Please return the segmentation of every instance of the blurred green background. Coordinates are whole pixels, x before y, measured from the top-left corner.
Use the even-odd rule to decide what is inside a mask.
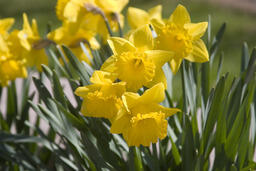
[[[225,6],[220,3],[215,3],[219,1],[209,0],[183,0],[179,1],[175,0],[130,0],[129,6],[133,6],[144,9],[148,9],[156,5],[161,4],[163,5],[163,16],[168,17],[179,3],[185,5],[190,13],[193,22],[207,21],[209,15],[211,15],[212,21],[212,30],[214,35],[224,21],[227,23],[227,28],[223,38],[221,48],[224,52],[224,68],[222,72],[229,72],[233,75],[238,75],[240,68],[240,64],[241,48],[244,41],[248,43],[250,50],[256,45],[256,13],[251,12],[250,13],[245,9],[241,10],[230,7],[238,0],[221,0],[224,1],[229,1],[232,5],[227,3]],[[56,17],[55,10],[56,0],[0,0],[0,18],[13,17],[16,19],[15,28],[21,28],[22,20],[22,13],[26,12],[30,18],[36,18],[38,22],[40,33],[44,35],[48,23],[50,23],[53,29],[61,24]],[[256,3],[254,3],[255,11],[256,12]],[[127,7],[124,11],[124,15],[127,11]]]

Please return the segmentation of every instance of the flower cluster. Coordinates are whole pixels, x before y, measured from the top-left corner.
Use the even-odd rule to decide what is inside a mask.
[[[10,80],[14,80],[18,77],[27,77],[27,72],[26,67],[31,67],[36,66],[38,70],[41,70],[41,64],[47,64],[48,60],[47,56],[45,55],[43,47],[41,47],[41,43],[48,43],[46,42],[42,42],[38,32],[36,20],[32,19],[32,26],[30,25],[26,14],[23,14],[23,28],[20,30],[15,29],[10,33],[8,32],[14,22],[14,18],[9,18],[0,20],[0,76],[1,74],[0,81],[0,85],[6,86]]]
[[[165,63],[169,62],[173,73],[177,72],[183,59],[195,62],[204,62],[209,60],[208,52],[201,38],[207,27],[207,22],[197,23],[191,23],[189,14],[184,6],[179,5],[168,19],[162,19],[161,12],[161,6],[154,7],[147,12],[136,8],[128,8],[128,20],[132,29],[124,38],[116,37],[110,37],[107,41],[113,53],[113,55],[106,60],[102,66],[100,71],[95,71],[91,78],[92,85],[78,88],[75,93],[84,99],[81,111],[85,116],[98,117],[103,117],[109,119],[111,123],[111,133],[122,134],[129,146],[137,146],[141,145],[148,146],[152,143],[156,143],[158,139],[162,139],[166,137],[167,133],[167,122],[166,118],[180,111],[178,108],[168,108],[158,105],[165,99],[165,90],[167,87],[167,82],[162,67]],[[144,90],[147,89],[141,96],[135,92]]]
[[[40,37],[37,26],[37,23],[35,19],[32,20],[32,25],[30,25],[27,15],[23,13],[23,28],[20,30],[15,29],[10,33],[8,32],[14,22],[14,18],[8,18],[0,20],[0,76],[1,74],[0,85],[6,86],[10,80],[14,80],[19,77],[27,77],[27,67],[36,67],[37,71],[41,71],[41,64],[48,64],[48,58],[44,51],[45,48],[52,44],[64,44],[70,48],[80,61],[84,61],[90,64],[90,60],[80,47],[80,43],[84,44],[90,54],[90,49],[98,49],[100,45],[94,36],[101,35],[103,43],[110,37],[107,27],[105,23],[108,23],[111,30],[116,31],[118,30],[119,26],[122,27],[124,23],[124,18],[121,13],[122,10],[128,2],[128,0],[81,0],[58,0],[56,7],[56,12],[57,16],[62,22],[62,26],[52,31],[44,38]]]
[[[10,28],[15,21],[11,18],[0,20],[0,84],[4,86],[8,84],[8,81],[27,76],[26,67],[36,67],[40,72],[41,68],[41,64],[48,64],[48,59],[43,49],[51,44],[64,44],[71,49],[80,61],[84,61],[90,64],[89,57],[84,52],[80,46],[82,44],[86,47],[89,53],[100,48],[100,43],[96,36],[100,37],[103,44],[108,44],[113,53],[103,64],[99,70],[95,71],[90,79],[91,85],[80,87],[74,93],[83,98],[81,113],[86,116],[91,117],[101,117],[109,119],[111,123],[111,133],[122,134],[129,146],[137,146],[141,145],[148,146],[152,143],[156,143],[158,139],[162,139],[166,137],[167,133],[167,117],[181,111],[176,108],[167,108],[159,105],[164,99],[167,86],[166,78],[162,68],[165,63],[169,63],[174,74],[177,72],[183,59],[193,62],[205,62],[209,60],[208,52],[204,43],[201,39],[207,27],[208,22],[195,23],[191,23],[190,17],[185,7],[180,4],[168,19],[163,19],[161,13],[163,8],[159,5],[147,11],[131,7],[128,9],[127,18],[131,29],[123,38],[122,33],[122,29],[124,22],[124,18],[121,12],[128,2],[127,0],[58,0],[56,8],[57,17],[62,21],[62,26],[48,33],[47,38],[41,38],[38,32],[36,20],[32,20],[31,26],[25,13],[23,16],[23,28],[20,30],[14,30],[9,33]],[[121,37],[113,37],[113,32],[119,31]],[[139,91],[141,95],[137,94]]]

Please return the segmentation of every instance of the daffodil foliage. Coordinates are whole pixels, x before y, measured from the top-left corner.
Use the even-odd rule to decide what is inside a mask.
[[[153,170],[256,170],[255,156],[256,138],[256,96],[255,91],[256,49],[250,54],[246,42],[243,46],[240,75],[234,78],[221,71],[224,55],[219,52],[219,47],[226,25],[222,25],[216,35],[212,37],[210,16],[208,21],[193,23],[187,9],[179,4],[167,19],[162,16],[162,6],[158,5],[146,11],[133,7],[128,7],[126,16],[130,29],[127,33],[123,32],[124,20],[123,10],[129,0],[58,0],[56,6],[56,16],[63,24],[55,29],[49,29],[46,35],[40,36],[35,18],[30,22],[27,15],[23,14],[23,29],[11,29],[15,19],[10,18],[0,19],[0,162],[0,170]],[[203,41],[205,32],[207,32],[207,43]]]

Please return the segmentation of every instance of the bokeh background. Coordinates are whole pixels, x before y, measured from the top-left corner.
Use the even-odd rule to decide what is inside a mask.
[[[179,3],[186,6],[191,15],[192,22],[207,21],[210,14],[212,22],[212,33],[215,34],[224,21],[228,24],[221,45],[221,49],[224,53],[224,68],[221,72],[230,72],[230,75],[234,76],[238,74],[240,69],[240,59],[243,42],[247,42],[250,50],[256,45],[256,0],[179,0],[130,0],[128,7],[129,6],[133,6],[144,9],[148,9],[156,5],[161,4],[163,5],[163,16],[168,17]],[[35,18],[38,22],[40,32],[43,36],[46,31],[47,24],[50,24],[53,29],[61,25],[55,14],[55,10],[56,0],[0,0],[0,18],[10,17],[14,17],[16,21],[14,28],[21,28],[22,22],[22,13],[26,12],[30,19]],[[126,15],[127,8],[122,12]],[[178,75],[177,78],[177,82],[179,78]],[[124,29],[127,30],[128,26]]]

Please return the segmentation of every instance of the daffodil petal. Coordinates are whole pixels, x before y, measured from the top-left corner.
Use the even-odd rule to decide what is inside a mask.
[[[141,27],[140,27],[137,29],[130,35],[129,40],[131,42],[136,46],[134,47],[145,50],[149,50],[153,49],[153,37],[150,27],[149,29],[149,25],[145,25]]]
[[[14,23],[15,20],[12,18],[7,18],[5,19],[1,19],[0,22],[0,33],[7,32],[11,27]]]
[[[116,60],[114,56],[109,57],[106,61],[105,61],[101,67],[101,69],[102,71],[111,72],[113,73],[116,69],[116,68],[115,64]]]
[[[162,69],[163,68],[157,68],[155,72],[155,75],[153,79],[148,83],[144,85],[149,88],[150,88],[159,83],[163,83],[163,84],[166,90],[167,86],[167,81],[164,73]]]
[[[157,33],[161,32],[162,28],[165,27],[165,24],[163,20],[157,19],[155,18],[151,20],[151,23],[153,27],[156,32]]]
[[[182,62],[182,59],[181,58],[175,59],[177,58],[173,58],[170,62],[171,69],[174,75],[175,74],[178,72],[178,71]]]
[[[3,53],[1,52],[7,53],[9,51],[8,46],[6,42],[3,37],[4,36],[0,34],[0,53]]]
[[[149,51],[145,51],[145,52],[150,60],[151,59],[152,59],[156,66],[157,67],[162,67],[166,62],[171,61],[172,57],[173,59],[174,53],[170,51],[158,50],[147,50]]]
[[[111,37],[111,38],[107,40],[109,45],[112,50],[114,54],[114,55],[118,55],[124,52],[133,51],[136,49],[132,43],[127,40],[123,38],[117,37]]]
[[[120,13],[125,6],[127,5],[128,1],[129,0],[117,0],[119,1],[115,0],[95,0],[97,5],[106,12],[113,12]]]
[[[136,8],[132,7],[129,7],[128,9],[127,16],[128,22],[132,29],[135,29],[143,25],[148,24],[150,19],[149,20],[149,16],[147,12],[141,9]]]
[[[179,112],[181,112],[181,110],[177,108],[171,108],[165,107],[159,104],[155,104],[153,103],[149,105],[147,105],[146,109],[145,107],[145,112],[150,112],[148,111],[155,112],[160,112],[165,113],[165,118],[166,118],[175,114]]]
[[[110,130],[111,133],[118,134],[125,132],[126,128],[129,127],[130,122],[130,118],[131,118],[129,114],[127,114],[127,111],[126,111],[122,109],[120,110],[119,111],[116,117],[112,120],[112,124]]]
[[[72,1],[69,1],[66,5],[65,7],[63,16],[71,22],[76,22],[78,17],[78,11],[80,10],[80,6]]]
[[[155,18],[158,19],[162,19],[162,5],[158,5],[154,7],[149,10],[148,12],[151,19]]]
[[[27,13],[23,13],[23,31],[28,35],[26,36],[30,36],[34,34],[33,33],[29,23],[28,18],[26,14]]]
[[[186,59],[192,62],[200,62],[200,63],[209,61],[209,55],[206,47],[204,43],[201,39],[198,40],[193,42],[193,50],[192,54],[185,58]]]
[[[159,140],[157,139],[162,139],[166,137],[167,133],[167,124],[168,124],[163,113],[156,113],[150,112],[152,113],[142,114],[136,114],[138,115],[132,117],[132,121],[131,125],[127,130],[123,132],[123,136],[129,146],[139,146],[141,145],[146,146],[150,146],[151,143],[155,143]]]
[[[96,84],[100,84],[109,83],[111,84],[112,82],[111,73],[102,71],[95,71],[91,77],[90,80],[91,83]]]
[[[38,28],[37,23],[35,19],[33,19],[32,22],[32,31],[34,36],[38,36],[39,37],[40,36],[38,32]]]
[[[188,30],[188,33],[192,36],[194,40],[197,40],[203,36],[207,28],[208,24],[208,22],[202,22],[198,23],[188,23],[183,26]]]
[[[182,26],[187,23],[190,23],[191,22],[190,17],[190,16],[187,10],[184,6],[179,4],[176,8],[172,14],[169,19],[169,21],[173,22],[178,25]]]
[[[177,108],[169,108],[159,105],[160,111],[161,111],[166,114],[165,115],[166,118],[171,116],[179,112],[181,112],[181,110]]]
[[[123,100],[124,103],[126,108],[127,108],[127,110],[128,112],[130,107],[131,108],[138,103],[137,101],[140,97],[137,93],[127,92],[125,92],[123,96],[124,97]]]
[[[79,87],[75,90],[75,94],[78,96],[85,98],[89,91],[94,91],[98,90],[100,86],[96,85],[87,85],[89,86]]]
[[[155,85],[151,88],[145,91],[142,96],[141,96],[139,100],[144,103],[159,103],[163,101],[165,97],[165,87],[163,83],[159,83]]]
[[[100,48],[100,44],[99,43],[95,37],[91,37],[89,40],[89,43],[92,49],[99,49]]]

